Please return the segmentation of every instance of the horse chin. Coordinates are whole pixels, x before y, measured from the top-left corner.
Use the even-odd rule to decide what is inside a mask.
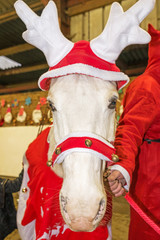
[[[95,230],[99,224],[99,221],[91,220],[91,222],[88,218],[82,217],[78,217],[75,219],[70,220],[68,215],[67,217],[66,214],[67,216],[66,212],[63,216],[65,215],[64,219],[69,228],[73,231],[78,232],[91,232]]]
[[[90,222],[88,219],[81,217],[80,217],[76,219],[71,221],[70,225],[69,226],[72,231],[79,232],[90,232],[94,231],[97,226],[94,226],[91,220]]]
[[[75,214],[75,212],[73,213],[72,209],[70,210],[67,208],[66,199],[62,197],[61,198],[60,206],[61,210],[61,213],[65,222],[72,231],[79,232],[91,232],[95,230],[101,221],[103,219],[106,208],[106,202],[104,199],[100,201],[99,208],[95,215],[94,216],[93,211],[89,218],[89,215],[85,216],[81,214]],[[79,210],[78,212],[80,212]]]
[[[69,215],[65,212],[64,214],[63,212],[63,217],[66,223],[71,230],[75,232],[91,232],[95,230],[98,225],[98,223],[96,224],[92,223],[95,222],[91,220],[91,222],[88,218],[82,217],[78,217],[74,219],[71,219],[70,221]]]

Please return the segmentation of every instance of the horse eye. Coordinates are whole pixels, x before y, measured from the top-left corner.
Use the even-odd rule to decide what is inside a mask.
[[[118,97],[114,97],[110,99],[109,102],[110,102],[108,106],[109,109],[115,109],[116,108],[117,98]]]
[[[56,109],[54,105],[51,101],[48,100],[48,104],[52,112],[56,111]]]

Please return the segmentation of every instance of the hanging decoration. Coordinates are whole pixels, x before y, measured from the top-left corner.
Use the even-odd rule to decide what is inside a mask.
[[[120,89],[118,92],[118,94],[123,94],[123,89]]]
[[[24,110],[24,106],[22,105],[20,109],[18,114],[17,115],[16,121],[17,119],[17,121],[22,123],[23,122],[26,120],[26,116],[27,116],[26,112]]]
[[[18,99],[14,99],[12,102],[12,107],[18,107],[19,103]]]
[[[3,120],[2,115],[0,111],[0,127],[3,126],[4,122],[4,118]],[[1,110],[1,109],[0,108],[0,110]]]
[[[27,97],[25,100],[25,105],[29,106],[32,102],[31,99],[31,97]]]
[[[4,119],[2,117],[0,120],[0,127],[3,126],[4,122]]]
[[[4,108],[6,101],[5,103],[5,99],[2,99],[0,103],[2,108],[3,106]]]
[[[44,105],[47,104],[47,99],[44,97],[40,97],[40,103],[42,107]]]
[[[32,115],[32,119],[34,123],[39,124],[42,120],[42,112],[40,108],[40,103],[39,101],[35,110],[33,110]]]
[[[37,91],[37,92],[18,93],[16,94],[2,95],[0,98],[0,126],[6,127],[13,126],[22,126],[41,125],[39,124],[47,125],[51,123],[52,121],[52,112],[47,110],[49,110],[47,103],[48,103],[47,98],[47,93]]]
[[[10,124],[12,120],[12,116],[10,104],[8,104],[7,107],[7,111],[5,115],[4,116],[4,122],[9,124],[9,122]]]

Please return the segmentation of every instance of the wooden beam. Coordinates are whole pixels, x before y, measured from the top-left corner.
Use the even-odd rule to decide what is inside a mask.
[[[116,65],[121,69],[127,69],[128,65],[120,58],[118,58],[117,62],[116,60]]]
[[[144,66],[140,67],[136,67],[131,69],[127,69],[123,71],[123,72],[129,76],[136,76],[141,74],[145,71],[146,67],[147,66]]]
[[[37,82],[38,81],[33,81],[35,82],[26,83],[15,85],[11,85],[0,87],[0,94],[9,94],[19,92],[31,90],[34,90],[39,89]]]
[[[0,24],[4,23],[5,22],[10,21],[14,19],[18,18],[18,16],[15,11],[13,11],[0,15]],[[36,2],[32,4],[29,5],[32,10],[35,11],[41,10],[43,7],[42,3],[38,1],[39,2]]]
[[[33,66],[26,67],[16,68],[3,71],[0,71],[0,77],[5,76],[20,74],[30,72],[41,70],[48,68],[49,68],[47,64],[42,64]]]
[[[109,1],[103,0],[89,0],[91,1],[86,1],[76,5],[68,8],[66,12],[70,17],[78,14],[83,13],[87,11],[88,11],[101,7],[108,5],[114,2],[114,0],[107,0]],[[121,2],[121,0],[117,0],[117,2]]]
[[[27,43],[23,44],[22,44],[15,46],[11,47],[0,50],[0,56],[4,56],[3,55],[5,56],[19,53],[31,50],[35,48],[35,47]]]
[[[56,5],[58,10],[58,14],[60,26],[62,32],[65,36],[69,36],[70,32],[70,19],[68,15],[66,14],[67,2],[66,0],[54,0],[54,1]]]
[[[40,0],[41,3],[45,6],[48,4],[49,0]]]

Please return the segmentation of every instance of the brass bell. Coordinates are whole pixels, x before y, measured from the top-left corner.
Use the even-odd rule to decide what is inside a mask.
[[[22,190],[23,193],[26,193],[27,192],[27,188],[25,186]]]
[[[119,160],[119,159],[118,155],[114,154],[112,154],[112,161],[114,162],[118,162]]]
[[[47,166],[50,167],[52,166],[52,160],[48,160],[47,162]]]
[[[53,122],[53,118],[49,118],[49,123],[52,123]]]
[[[85,144],[87,147],[91,147],[92,143],[93,142],[89,139],[87,139],[85,140]]]
[[[56,148],[55,153],[57,155],[59,155],[61,152],[61,147],[57,147],[59,148]]]
[[[30,122],[30,125],[33,125],[34,123],[32,119]]]

